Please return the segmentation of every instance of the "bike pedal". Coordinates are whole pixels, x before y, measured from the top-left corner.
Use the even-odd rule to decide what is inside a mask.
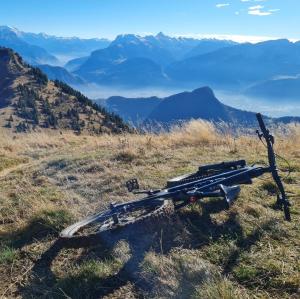
[[[133,179],[131,179],[126,182],[126,185],[128,192],[133,192],[135,190],[139,190],[140,187],[139,186],[138,180],[135,178]]]

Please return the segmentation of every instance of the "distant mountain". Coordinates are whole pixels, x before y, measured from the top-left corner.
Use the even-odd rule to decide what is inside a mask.
[[[17,132],[26,132],[31,130],[50,129],[71,130],[78,133],[83,132],[94,134],[99,134],[103,132],[109,133],[113,132],[118,133],[130,129],[119,116],[110,113],[95,104],[87,98],[64,83],[57,81],[49,81],[46,75],[41,72],[39,68],[34,68],[23,62],[20,56],[10,49],[0,47],[0,125]]]
[[[0,46],[5,47],[11,48],[20,54],[24,59],[27,62],[34,65],[41,64],[57,64],[58,62],[55,56],[49,54],[46,50],[42,48],[28,43],[19,37],[18,32],[16,29],[6,26],[0,26]]]
[[[143,98],[127,98],[118,96],[114,96],[104,100],[96,102],[103,105],[108,108],[108,110],[117,114],[121,116],[124,120],[129,121],[135,123],[139,123],[144,121],[148,116],[163,100],[157,97]]]
[[[229,47],[236,45],[238,45],[238,43],[228,40],[208,39],[201,39],[203,40],[198,40],[197,46],[195,47],[184,55],[184,58],[188,58],[205,54],[224,48]]]
[[[102,38],[102,39],[95,38],[89,39],[81,39],[77,37],[58,37],[41,33],[37,34],[33,33],[28,33],[19,31],[18,35],[25,41],[30,44],[38,46],[43,48],[49,52],[55,55],[80,56],[88,55],[93,51],[99,49],[105,48],[109,45],[111,41],[107,39]]]
[[[178,121],[184,121],[192,119],[197,119],[199,118],[212,121],[219,121],[244,123],[252,123],[255,119],[255,113],[243,111],[222,104],[215,96],[212,90],[208,87],[202,87],[204,88],[199,88],[191,92],[185,92],[170,96],[164,99],[149,115],[146,120],[165,123],[172,123]]]
[[[75,72],[78,75],[87,80],[102,84],[106,82],[111,82],[118,85],[127,84],[134,86],[144,84],[148,85],[154,76],[159,83],[164,83],[165,77],[162,70],[161,65],[165,65],[174,60],[172,54],[163,48],[152,43],[142,37],[134,35],[119,35],[107,48],[93,52]],[[137,78],[141,78],[140,82],[136,82]]]
[[[273,41],[268,41],[255,44],[241,44],[230,47],[226,47],[210,53],[189,58],[172,64],[166,70],[167,75],[174,80],[178,82],[185,82],[192,83],[203,82],[210,84],[221,86],[233,86],[236,88],[278,76],[288,75],[293,77],[299,73],[300,65],[300,44],[290,42],[287,40],[277,40]]]
[[[98,84],[107,86],[112,85],[117,85],[121,87],[130,87],[134,88],[140,86],[146,87],[147,86],[153,86],[157,85],[166,84],[169,79],[164,75],[162,67],[151,60],[146,58],[139,57],[135,58],[127,59],[119,63],[114,64],[109,67],[102,66],[104,67],[97,73],[89,74],[85,73],[85,76],[80,70],[73,73],[80,75],[87,80],[93,81],[95,80]],[[81,68],[82,70],[87,68]]]
[[[101,101],[109,111],[117,113],[127,120],[133,121],[136,125],[145,124],[159,124],[169,125],[175,123],[187,121],[194,119],[202,119],[217,122],[223,121],[227,123],[231,123],[235,126],[251,126],[257,123],[255,113],[241,110],[223,104],[216,98],[212,90],[208,87],[202,87],[190,92],[184,92],[164,98],[159,98],[155,97],[149,98],[135,98],[113,97]],[[272,118],[266,117],[267,121],[287,123],[292,122],[300,122],[300,117],[292,117]]]
[[[78,70],[79,67],[87,61],[89,57],[87,56],[88,57],[84,57],[72,59],[65,64],[64,67],[64,68],[70,72],[74,72]]]
[[[80,85],[85,83],[81,78],[68,72],[67,70],[61,67],[56,66],[44,65],[38,65],[37,67],[43,71],[48,77],[51,80],[58,80],[70,85]]]
[[[263,81],[248,88],[245,93],[248,95],[255,96],[271,100],[279,100],[294,99],[300,101],[300,75],[293,77],[281,77],[270,80]]]

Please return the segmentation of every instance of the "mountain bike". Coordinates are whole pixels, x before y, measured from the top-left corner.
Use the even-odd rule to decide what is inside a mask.
[[[143,225],[148,218],[157,222],[161,218],[168,217],[180,209],[206,198],[221,197],[227,208],[229,208],[237,198],[241,190],[240,185],[252,183],[252,179],[257,178],[267,173],[271,174],[278,189],[276,205],[278,208],[284,211],[285,219],[291,222],[290,209],[290,205],[283,184],[279,175],[276,163],[276,155],[274,151],[274,138],[266,127],[263,120],[262,115],[258,113],[257,118],[261,131],[257,130],[256,132],[260,140],[265,142],[268,154],[268,166],[248,166],[245,160],[231,161],[208,165],[200,166],[196,172],[180,176],[169,180],[164,188],[153,190],[140,190],[138,180],[132,179],[126,182],[127,190],[136,194],[145,194],[145,196],[139,199],[123,203],[111,203],[108,209],[99,213],[86,218],[68,227],[61,232],[60,237],[64,239],[68,239],[75,238],[79,236],[89,236],[96,235],[102,232],[127,226],[139,224]]]

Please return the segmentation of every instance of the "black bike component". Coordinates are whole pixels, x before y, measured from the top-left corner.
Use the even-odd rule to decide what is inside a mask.
[[[116,207],[115,203],[111,203],[110,206],[110,208],[112,216],[113,221],[116,226],[119,222],[119,220],[117,212],[115,207]]]
[[[128,190],[128,192],[133,192],[134,190],[138,190],[140,188],[139,185],[138,181],[135,177],[134,179],[131,179],[129,180],[125,183]]]
[[[246,161],[244,160],[238,160],[239,161],[220,162],[222,163],[213,164],[202,166],[199,167],[198,173],[201,174],[208,174],[211,172],[220,171],[233,170],[241,168],[244,168],[246,165]]]
[[[240,186],[233,186],[231,187],[225,186],[221,184],[220,187],[221,191],[227,207],[229,209],[232,204],[234,200],[236,200],[241,190]]]
[[[200,191],[197,188],[192,191],[189,191],[188,194],[190,197],[190,202],[193,203],[200,199],[204,198],[219,197],[223,197],[224,200],[227,208],[228,208],[232,205],[233,201],[237,198],[241,190],[240,186],[227,186],[220,184],[218,187],[219,191],[207,192]]]
[[[268,158],[270,167],[270,171],[280,193],[280,194],[277,199],[276,203],[280,209],[283,209],[285,216],[286,221],[291,221],[290,211],[289,206],[290,208],[290,203],[287,198],[283,184],[279,175],[276,163],[276,159],[273,147],[274,143],[274,138],[266,128],[262,118],[262,116],[259,112],[256,116],[260,127],[262,131],[262,133],[261,134],[258,130],[257,133],[260,139],[263,137],[265,139],[268,151]]]

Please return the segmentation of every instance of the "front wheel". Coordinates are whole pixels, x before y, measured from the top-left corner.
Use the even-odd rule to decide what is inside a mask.
[[[157,201],[157,205],[153,206],[143,206],[132,204],[128,210],[117,213],[111,210],[107,210],[95,215],[86,218],[68,227],[61,232],[60,237],[63,239],[70,239],[78,237],[89,237],[94,236],[102,232],[114,229],[131,225],[139,224],[145,221],[151,220],[158,221],[162,218],[170,216],[174,211],[174,206],[172,200],[161,200]]]

